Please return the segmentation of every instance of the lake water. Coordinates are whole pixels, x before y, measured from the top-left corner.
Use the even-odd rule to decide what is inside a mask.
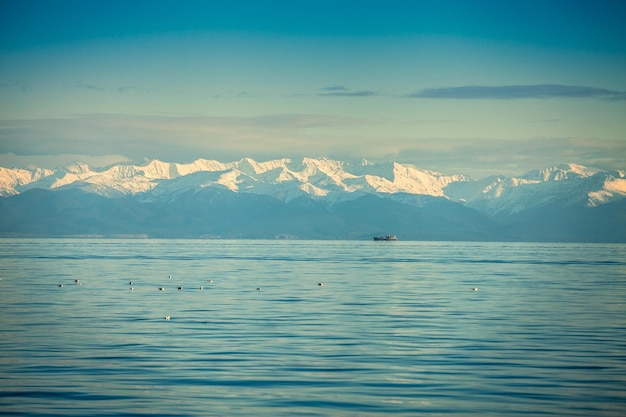
[[[150,240],[61,239],[0,239],[0,415],[324,416],[468,416],[623,416],[626,412],[626,245],[608,244],[454,243],[440,242]]]

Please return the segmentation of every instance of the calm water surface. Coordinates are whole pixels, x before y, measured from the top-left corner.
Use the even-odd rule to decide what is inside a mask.
[[[0,239],[0,415],[315,416],[447,415],[620,416],[626,413],[626,245],[396,242],[30,239]]]

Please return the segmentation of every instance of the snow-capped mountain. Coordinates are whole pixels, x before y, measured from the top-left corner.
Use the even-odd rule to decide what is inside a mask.
[[[596,206],[626,197],[626,180],[624,171],[605,172],[573,164],[562,165],[530,172],[520,177],[511,178],[502,176],[489,177],[478,181],[464,175],[444,175],[438,172],[421,170],[410,164],[391,163],[374,164],[364,160],[357,164],[323,158],[319,159],[305,158],[296,162],[286,158],[262,162],[246,158],[239,161],[225,163],[213,160],[200,159],[188,164],[181,164],[151,160],[138,165],[122,163],[99,169],[78,162],[55,170],[36,169],[32,170],[0,168],[0,196],[16,195],[33,188],[54,190],[64,187],[73,187],[106,197],[116,197],[141,194],[144,200],[155,200],[191,190],[209,187],[224,188],[234,192],[264,194],[286,201],[304,195],[335,201],[349,200],[364,194],[406,194],[445,197],[489,213],[505,211],[515,212],[554,201],[573,202]]]
[[[311,230],[302,227],[303,222],[325,219],[328,225],[341,219],[336,231],[346,226],[344,238],[362,236],[345,225],[366,214],[359,227],[378,224],[386,217],[407,220],[395,227],[410,228],[421,215],[435,216],[415,230],[416,234],[432,227],[431,238],[460,237],[486,239],[502,239],[502,231],[508,231],[504,239],[513,238],[526,230],[517,231],[513,225],[521,219],[528,223],[530,216],[551,216],[552,225],[564,221],[566,213],[582,209],[586,215],[612,212],[618,228],[614,235],[626,239],[626,230],[619,230],[625,217],[617,207],[626,203],[626,176],[624,171],[607,172],[572,164],[560,165],[530,172],[519,177],[497,176],[476,180],[464,175],[447,175],[396,162],[382,163],[337,161],[325,158],[279,159],[261,162],[245,158],[238,161],[228,162],[202,159],[186,164],[147,160],[140,164],[122,163],[96,169],[80,162],[53,170],[0,168],[0,212],[0,233],[9,233],[15,226],[16,234],[22,233],[13,220],[18,217],[15,207],[27,201],[26,196],[39,196],[36,204],[53,204],[39,201],[44,196],[65,209],[73,203],[78,211],[89,200],[104,223],[116,225],[118,232],[146,232],[149,236],[156,226],[123,228],[124,219],[102,210],[103,205],[114,205],[116,210],[136,216],[139,223],[165,215],[175,217],[174,206],[184,216],[197,218],[199,229],[205,228],[206,218],[197,213],[210,209],[213,215],[226,206],[229,211],[221,213],[221,225],[230,224],[231,229],[209,228],[201,235],[247,237],[242,223],[230,222],[235,213],[251,215],[259,210],[269,217],[248,226],[259,229],[261,221],[279,230],[290,217],[292,224],[282,234],[290,236],[324,238],[326,225],[310,223]],[[278,213],[287,209],[290,215],[276,214],[277,218],[272,217],[272,210]],[[168,234],[160,223],[160,234]],[[33,219],[24,218],[32,227]],[[242,229],[239,235],[230,231]],[[363,237],[372,231],[362,231]]]
[[[195,188],[222,187],[234,192],[268,194],[283,200],[288,200],[304,194],[319,197],[325,197],[342,200],[354,193],[403,193],[438,196],[444,196],[444,187],[453,182],[470,180],[465,176],[446,176],[436,172],[422,171],[411,165],[398,163],[374,164],[364,161],[357,165],[334,160],[305,158],[300,161],[282,159],[260,162],[247,158],[238,161],[225,163],[212,160],[199,159],[189,164],[168,163],[155,160],[147,161],[140,165],[120,164],[101,169],[92,168],[82,163],[77,163],[52,171],[14,169],[0,168],[0,196],[15,195],[32,188],[53,189],[73,186],[99,195],[111,197],[144,193],[148,199]]]
[[[461,201],[468,206],[489,214],[514,213],[522,212],[531,208],[552,204],[562,207],[572,205],[593,207],[622,199],[626,196],[626,176],[624,171],[617,171],[609,172],[596,170],[573,164],[566,164],[549,168],[532,171],[520,177],[509,178],[501,176],[490,177],[479,181],[473,181],[453,184],[446,189],[446,196]]]

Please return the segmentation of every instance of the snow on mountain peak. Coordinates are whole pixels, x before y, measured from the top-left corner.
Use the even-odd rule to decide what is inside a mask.
[[[397,187],[398,191],[414,194],[419,194],[437,196],[444,196],[444,188],[452,182],[461,181],[466,181],[468,177],[453,176],[445,176],[439,173],[431,171],[426,171],[418,170],[414,165],[394,163],[394,179],[393,183]]]
[[[602,178],[603,182],[603,187],[599,189],[588,192],[588,206],[593,207],[626,197],[626,179],[623,171],[616,171],[606,175]]]
[[[177,168],[177,164],[172,163],[168,163],[157,160],[152,160],[140,167],[141,171],[146,178],[151,179],[169,179],[176,178],[179,174]]]
[[[78,161],[71,164],[69,164],[64,167],[64,171],[71,174],[80,175],[91,172],[91,169],[88,164],[82,162],[78,162]]]
[[[237,169],[249,175],[262,174],[275,170],[283,168],[292,160],[286,158],[261,162],[256,161],[251,158],[244,158],[237,163]]]
[[[444,175],[435,171],[421,170],[413,165],[395,162],[375,163],[364,160],[353,164],[326,158],[303,158],[295,161],[287,158],[258,162],[249,157],[237,161],[224,163],[214,160],[200,159],[184,164],[147,160],[138,164],[122,163],[103,168],[94,169],[83,163],[77,163],[55,170],[33,170],[0,168],[0,196],[11,196],[33,188],[54,189],[65,187],[73,187],[109,197],[140,194],[143,200],[167,199],[185,192],[214,187],[242,193],[267,194],[284,202],[305,195],[326,200],[331,203],[353,199],[364,194],[390,195],[394,194],[425,195],[446,198],[487,213],[513,212],[540,205],[560,201],[595,206],[626,197],[626,176],[624,171],[602,172],[574,164],[566,164],[529,172],[523,176],[510,178],[501,176],[475,180],[463,175]]]
[[[563,164],[548,168],[532,171],[523,176],[524,179],[540,181],[544,182],[553,180],[556,181],[575,178],[582,178],[591,176],[598,171],[579,165],[570,163],[568,164]]]
[[[19,188],[30,183],[38,181],[53,174],[53,170],[37,168],[33,170],[21,169],[19,168],[11,169],[0,167],[0,196],[6,196],[19,194]]]

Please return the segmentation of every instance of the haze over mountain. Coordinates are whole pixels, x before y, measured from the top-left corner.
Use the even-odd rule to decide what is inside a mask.
[[[0,168],[0,236],[131,236],[197,238],[371,239],[374,235],[395,234],[402,240],[576,241],[595,242],[626,242],[626,176],[624,170],[608,172],[573,164],[560,165],[530,172],[519,177],[494,176],[476,180],[464,175],[445,175],[438,172],[422,170],[411,164],[336,161],[325,158],[279,159],[261,162],[246,158],[233,162],[200,159],[188,164],[147,160],[140,164],[122,163],[98,169],[80,162],[53,170]]]

